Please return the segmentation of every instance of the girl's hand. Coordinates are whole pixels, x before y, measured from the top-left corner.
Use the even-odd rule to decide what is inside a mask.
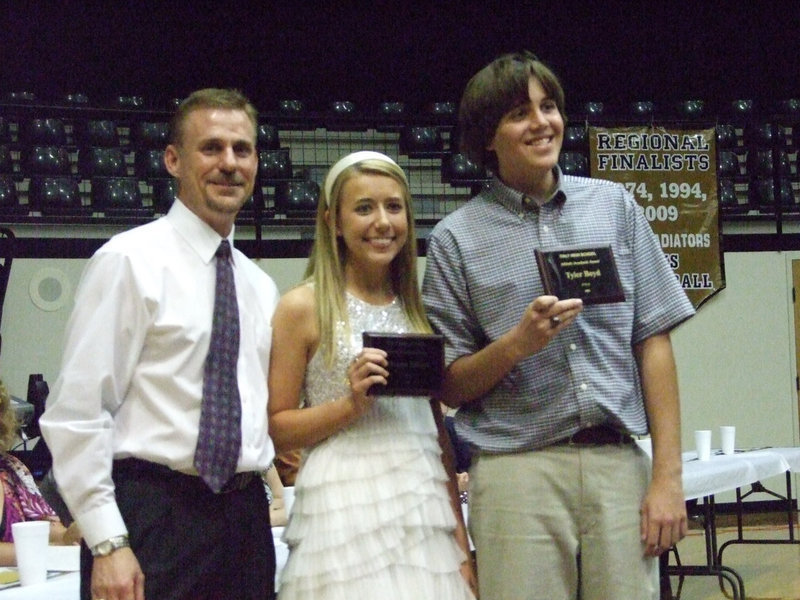
[[[388,366],[387,355],[385,351],[377,348],[364,348],[352,361],[347,372],[351,391],[350,398],[355,412],[360,415],[365,413],[374,403],[374,397],[369,394],[369,389],[374,385],[386,385],[389,373],[386,367]]]

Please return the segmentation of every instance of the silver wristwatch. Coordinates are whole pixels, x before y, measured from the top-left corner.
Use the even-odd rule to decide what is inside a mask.
[[[115,551],[122,548],[130,547],[129,540],[127,535],[121,535],[119,536],[115,536],[101,542],[91,548],[91,552],[94,557],[104,557],[109,555]]]

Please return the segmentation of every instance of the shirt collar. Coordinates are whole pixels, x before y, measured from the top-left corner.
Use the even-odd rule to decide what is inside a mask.
[[[561,208],[567,199],[563,184],[563,178],[561,168],[557,164],[553,169],[553,173],[556,180],[556,185],[551,196],[543,201],[539,201],[507,185],[496,176],[492,179],[491,188],[496,199],[509,210],[516,213],[526,210],[539,210],[542,206],[552,203],[553,208]]]
[[[176,197],[166,217],[177,232],[198,255],[207,264],[211,262],[223,238],[217,232],[201,219]],[[234,247],[234,226],[227,238],[232,248]],[[235,265],[235,253],[232,252],[231,257]]]

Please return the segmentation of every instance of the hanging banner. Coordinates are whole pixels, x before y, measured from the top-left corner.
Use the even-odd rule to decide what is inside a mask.
[[[716,168],[715,129],[683,130],[642,126],[613,128],[589,127],[591,176],[622,183],[643,208],[669,263],[690,300],[696,308],[725,286],[723,260],[721,251]]]

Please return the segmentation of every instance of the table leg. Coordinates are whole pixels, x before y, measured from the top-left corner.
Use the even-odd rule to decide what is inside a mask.
[[[668,571],[669,567],[669,550],[659,556],[659,562],[660,600],[674,600],[672,593],[671,583]]]
[[[704,497],[701,509],[697,515],[701,520],[704,532],[706,555],[706,565],[680,565],[666,567],[667,577],[674,575],[682,578],[686,576],[712,576],[717,577],[721,590],[725,591],[724,582],[729,582],[734,600],[745,600],[745,590],[744,583],[740,575],[734,569],[722,565],[720,559],[717,547],[717,533],[715,517],[715,506],[714,495]],[[680,589],[676,598],[680,598]]]
[[[784,544],[800,544],[800,540],[795,539],[794,527],[795,523],[795,511],[791,481],[791,472],[787,471],[785,475],[786,481],[786,496],[780,495],[766,488],[759,482],[751,483],[751,490],[745,494],[741,493],[741,488],[736,488],[737,537],[722,544],[717,553],[717,562],[721,564],[723,551],[731,545],[738,544],[760,545],[765,544],[779,545]],[[788,535],[786,539],[775,538],[765,539],[745,539],[744,534],[744,500],[749,496],[756,493],[764,493],[775,497],[785,506]]]

